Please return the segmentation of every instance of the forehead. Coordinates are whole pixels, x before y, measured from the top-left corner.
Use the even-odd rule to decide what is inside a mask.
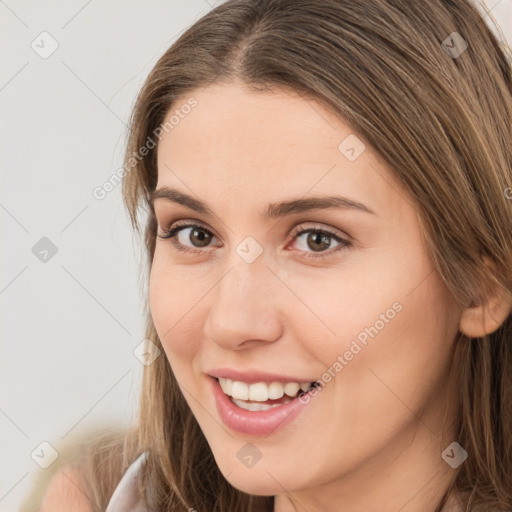
[[[274,90],[270,92],[254,92],[239,83],[227,84],[215,84],[186,96],[175,102],[165,119],[174,115],[173,128],[164,133],[158,147],[158,185],[184,188],[202,198],[227,201],[238,208],[260,208],[263,202],[279,201],[286,197],[325,194],[343,194],[370,205],[377,212],[400,208],[404,192],[398,192],[399,185],[377,153],[367,144],[354,134],[350,126],[338,116],[317,101],[289,90]],[[184,109],[180,116],[180,106],[187,104],[191,97],[198,103],[191,109]]]

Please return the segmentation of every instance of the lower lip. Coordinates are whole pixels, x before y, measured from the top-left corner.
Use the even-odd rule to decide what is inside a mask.
[[[286,404],[263,411],[249,411],[236,406],[226,394],[222,390],[218,381],[214,378],[210,378],[212,388],[218,411],[223,421],[227,427],[238,432],[250,435],[267,436],[276,431],[282,428],[296,417],[309,403],[303,403],[296,398]]]

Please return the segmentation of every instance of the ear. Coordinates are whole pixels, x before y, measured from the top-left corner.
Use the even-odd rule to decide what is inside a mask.
[[[512,311],[512,292],[497,284],[493,284],[490,288],[487,288],[487,293],[484,297],[484,301],[478,305],[464,309],[461,316],[459,327],[460,332],[471,338],[475,338],[482,337],[495,331],[500,327]],[[484,261],[487,266],[493,267],[488,258],[484,256]]]

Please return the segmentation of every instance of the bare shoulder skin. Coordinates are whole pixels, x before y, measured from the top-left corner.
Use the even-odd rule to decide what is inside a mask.
[[[81,480],[80,472],[77,469],[68,467],[58,472],[52,480],[44,497],[40,512],[95,512],[89,499],[83,490],[84,486]]]

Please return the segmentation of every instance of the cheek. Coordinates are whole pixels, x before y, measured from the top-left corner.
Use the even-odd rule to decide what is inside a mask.
[[[186,273],[177,271],[159,264],[158,258],[155,257],[151,271],[149,283],[149,300],[152,319],[167,356],[172,366],[182,360],[191,360],[198,351],[198,344],[201,337],[200,333],[201,323],[198,319],[201,298],[204,294],[204,285],[195,287],[190,284],[193,280],[185,277]]]
[[[291,273],[287,276],[286,283],[296,296],[283,292],[283,303],[288,302],[288,317],[295,334],[296,339],[307,345],[327,367],[335,363],[337,357],[350,349],[354,340],[360,340],[360,345],[364,348],[364,340],[372,339],[366,331],[377,323],[379,332],[389,330],[389,326],[403,313],[401,304],[406,294],[407,285],[401,277],[404,270],[396,263],[398,258],[396,254],[378,254],[369,252],[366,254],[360,253],[357,257],[349,258],[338,267],[324,270],[313,269],[309,272]],[[361,360],[362,350],[357,358]]]
[[[346,363],[340,373],[342,377],[338,383],[342,405],[352,413],[361,423],[365,432],[370,435],[375,427],[387,429],[390,434],[398,429],[409,409],[419,413],[434,404],[439,392],[445,390],[449,379],[450,357],[457,331],[457,322],[450,297],[439,277],[434,273],[412,293],[406,287],[387,294],[380,290],[386,299],[382,302],[373,303],[374,313],[370,318],[367,314],[363,324],[352,324],[353,328],[345,340],[355,341],[361,349],[357,354],[351,355],[351,349],[347,353],[352,359]],[[400,307],[392,314],[386,314],[386,309],[395,298]],[[360,342],[360,334],[364,335],[365,344]],[[384,319],[379,321],[380,313],[384,313]],[[359,315],[358,322],[363,319]]]
[[[400,254],[390,251],[374,259],[370,253],[367,257],[361,256],[354,265],[347,265],[329,278],[302,274],[289,283],[291,287],[310,310],[299,316],[302,327],[297,331],[311,333],[306,337],[298,334],[298,339],[303,339],[312,355],[334,373],[343,373],[345,382],[352,381],[354,385],[367,373],[372,380],[377,378],[367,370],[381,368],[394,379],[397,367],[415,379],[415,374],[439,374],[445,369],[457,330],[458,320],[454,307],[456,302],[425,255],[419,244]],[[343,360],[340,365],[339,355]]]

